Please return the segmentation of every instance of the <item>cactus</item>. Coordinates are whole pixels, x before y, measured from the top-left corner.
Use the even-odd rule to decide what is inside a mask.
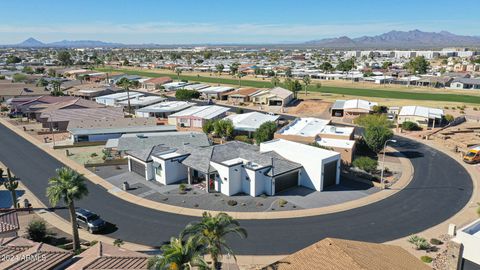
[[[18,187],[18,181],[14,180],[14,179],[11,175],[10,169],[8,167],[7,169],[7,181],[5,182],[4,183],[5,188],[10,191],[12,200],[12,203],[15,209],[18,208],[17,201],[17,197],[16,190]]]

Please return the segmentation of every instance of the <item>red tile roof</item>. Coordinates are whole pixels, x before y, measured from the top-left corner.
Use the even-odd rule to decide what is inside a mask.
[[[8,211],[10,212],[2,213],[0,215],[0,237],[2,233],[8,233],[10,232],[19,230],[19,223],[17,213],[14,211]]]

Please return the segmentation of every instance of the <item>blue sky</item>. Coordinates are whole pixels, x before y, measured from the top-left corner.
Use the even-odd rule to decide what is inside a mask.
[[[0,44],[18,43],[31,36],[45,42],[67,39],[73,40],[88,39],[135,44],[146,43],[172,44],[185,43],[259,43],[294,42],[346,35],[352,37],[380,34],[392,30],[408,30],[437,31],[446,30],[457,34],[474,35],[480,36],[480,17],[478,11],[478,0],[460,0],[454,1],[392,0],[388,1],[372,0],[319,0],[315,1],[311,0],[255,0],[230,1],[196,0],[167,1],[159,0],[78,0],[60,1],[50,0],[23,0],[19,1],[0,1]]]

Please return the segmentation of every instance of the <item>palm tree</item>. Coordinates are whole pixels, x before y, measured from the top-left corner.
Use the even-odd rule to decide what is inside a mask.
[[[79,200],[88,195],[88,190],[85,181],[85,177],[77,172],[67,167],[56,169],[57,176],[49,179],[49,185],[46,192],[51,205],[55,207],[62,199],[67,206],[69,211],[71,224],[72,227],[73,243],[74,250],[78,250],[80,247],[78,229],[76,218],[74,202],[75,200]]]
[[[175,71],[176,72],[178,81],[180,81],[180,77],[179,77],[182,72],[182,70],[178,68],[176,68]]]
[[[17,197],[16,190],[18,187],[18,181],[15,181],[11,174],[11,172],[9,168],[7,168],[7,181],[5,182],[4,183],[5,188],[9,191],[10,191],[11,195],[12,203],[15,209],[18,208],[17,201]]]
[[[276,76],[274,76],[273,78],[272,76],[271,82],[274,87],[275,87],[280,83],[280,79]]]
[[[306,75],[308,76],[304,76],[303,79],[303,81],[305,85],[305,95],[309,94],[308,93],[308,85],[311,83],[310,76]]]
[[[189,270],[195,267],[202,269],[207,269],[208,267],[202,255],[203,246],[197,237],[190,237],[184,241],[182,235],[178,238],[172,237],[169,244],[166,244],[161,247],[162,254],[149,259],[148,264],[148,269],[156,269],[161,270],[165,269],[180,270]]]
[[[131,113],[130,93],[129,92],[130,87],[133,85],[132,81],[126,78],[121,78],[117,83],[117,85],[121,87],[126,91],[127,95],[127,107],[128,113]]]
[[[228,234],[235,233],[242,238],[246,238],[247,234],[246,230],[240,226],[238,221],[234,219],[226,213],[220,213],[213,217],[210,213],[204,212],[201,221],[198,223],[192,223],[186,226],[182,234],[185,235],[192,235],[198,237],[200,241],[205,244],[205,251],[211,256],[215,270],[219,268],[219,259],[222,255],[222,251],[225,251],[236,259],[233,251],[227,244],[225,239]]]

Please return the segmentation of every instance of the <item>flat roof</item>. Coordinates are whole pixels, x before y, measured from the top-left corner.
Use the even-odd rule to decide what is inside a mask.
[[[230,108],[220,106],[216,105],[207,105],[205,106],[193,106],[189,108],[171,115],[168,117],[178,117],[189,116],[201,118],[206,119],[211,119],[215,117],[228,111]]]
[[[136,112],[176,112],[190,107],[194,105],[195,104],[190,102],[184,101],[164,101],[166,102],[161,102],[136,110]]]
[[[271,121],[276,121],[279,117],[279,115],[271,115],[263,113],[257,112],[249,112],[251,113],[236,114],[230,115],[224,118],[232,121],[235,129],[239,130],[250,131],[254,131],[258,129],[262,124]]]
[[[149,105],[160,102],[166,100],[166,98],[158,96],[137,96],[132,98],[130,98],[130,105],[134,105],[132,106],[139,105]],[[128,105],[128,99],[120,101],[116,104],[123,105]]]
[[[198,90],[199,92],[204,93],[221,93],[233,90],[235,88],[231,87],[221,86],[218,86],[214,87],[210,87]]]
[[[322,138],[316,141],[319,145],[327,147],[332,147],[345,148],[352,149],[355,144],[355,141],[353,140],[336,139],[328,138]]]
[[[94,99],[116,99],[118,100],[123,99],[127,99],[128,97],[127,92],[121,92],[119,93],[115,93],[107,95],[97,97]],[[144,94],[137,92],[130,92],[129,94],[130,98],[136,97],[139,96],[143,96]]]
[[[298,118],[288,125],[281,129],[278,133],[284,135],[296,135],[309,137],[313,137],[321,133],[325,126],[329,124],[330,120],[315,118],[308,117],[306,118]]]
[[[441,109],[427,107],[419,106],[403,106],[399,113],[400,116],[418,116],[432,119],[436,118],[440,118],[444,115],[444,111]]]
[[[276,151],[276,149],[283,149],[278,153],[287,158],[282,153],[288,153],[287,155],[291,157],[302,157],[305,159],[309,159],[313,158],[322,160],[334,157],[339,157],[340,155],[339,153],[329,150],[324,149],[317,147],[304,144],[281,139],[276,139],[261,143],[260,148],[262,152],[271,150]],[[296,160],[296,162],[302,162],[297,160]]]

